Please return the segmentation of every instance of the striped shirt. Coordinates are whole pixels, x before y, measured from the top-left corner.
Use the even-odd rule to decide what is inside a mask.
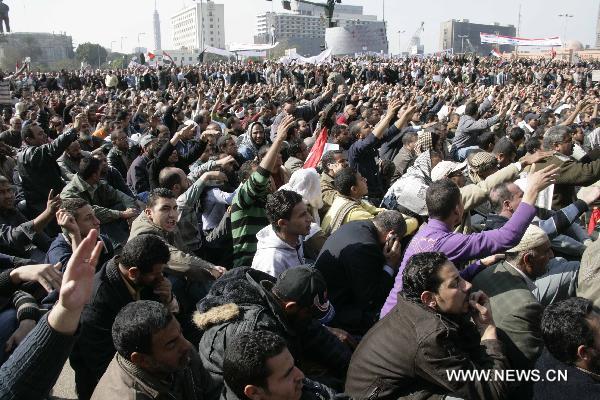
[[[232,226],[233,248],[233,267],[246,266],[250,266],[257,249],[257,240],[256,235],[261,229],[269,224],[265,210],[265,204],[270,182],[269,178],[271,173],[259,166],[257,170],[250,176],[248,180],[241,185],[232,202],[231,222]]]

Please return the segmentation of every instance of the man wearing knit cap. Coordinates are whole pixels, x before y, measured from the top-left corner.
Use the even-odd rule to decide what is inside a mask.
[[[506,252],[506,259],[486,269],[477,275],[472,282],[475,290],[481,290],[488,295],[498,329],[502,331],[507,337],[502,339],[507,348],[507,355],[513,369],[530,369],[541,353],[543,346],[540,327],[541,318],[543,307],[532,293],[536,288],[535,279],[545,274],[549,260],[553,257],[549,239],[542,229],[534,225],[530,225],[527,229],[520,242],[514,247]]]

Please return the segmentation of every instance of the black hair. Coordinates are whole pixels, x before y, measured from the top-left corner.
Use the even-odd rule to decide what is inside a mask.
[[[225,135],[221,135],[217,140],[216,144],[219,151],[223,151],[227,141],[232,139],[235,140],[233,136],[229,134],[223,134]]]
[[[517,151],[517,149],[513,142],[509,139],[505,137],[504,137],[499,140],[496,143],[493,149],[493,154],[503,154],[506,156],[515,155]]]
[[[231,128],[236,121],[240,121],[238,120],[240,119],[234,116],[230,116],[226,121],[226,127],[227,129],[231,129]]]
[[[489,195],[490,203],[492,210],[493,211],[498,214],[502,211],[504,201],[509,201],[512,197],[512,193],[509,191],[507,183],[501,183],[492,188]]]
[[[541,140],[536,137],[532,137],[526,141],[525,144],[526,151],[531,154],[532,154],[541,149],[542,145]]]
[[[426,202],[429,217],[436,219],[443,220],[450,216],[452,212],[461,200],[460,190],[454,182],[448,178],[445,178],[434,182],[429,186],[426,192]]]
[[[361,130],[361,122],[365,122],[362,120],[359,120],[351,122],[348,128],[349,129],[349,133],[352,138],[356,138],[358,134]]]
[[[336,190],[340,193],[345,196],[350,196],[352,186],[357,186],[357,179],[356,172],[352,167],[347,167],[340,170],[336,175],[334,179],[334,186]]]
[[[33,139],[34,137],[34,133],[32,129],[33,126],[37,126],[34,124],[28,124],[24,126],[23,126],[21,130],[21,136],[23,141],[25,142],[26,139]]]
[[[116,117],[116,121],[124,121],[128,118],[129,114],[128,111],[122,110],[120,111],[119,111]]]
[[[466,103],[465,108],[464,114],[472,117],[476,115],[478,111],[478,105],[474,101],[470,101]]]
[[[175,199],[175,195],[173,193],[170,189],[159,187],[161,188],[156,188],[151,191],[149,195],[148,200],[146,207],[147,209],[151,208],[155,205],[159,198]]]
[[[403,216],[399,211],[393,210],[385,210],[376,215],[373,222],[379,231],[387,233],[387,232],[392,231],[396,234],[401,238],[406,234],[407,228],[405,220]]]
[[[328,166],[329,164],[333,164],[336,162],[335,157],[337,155],[342,155],[345,153],[341,150],[332,150],[328,151],[322,156],[321,161],[321,166],[323,170],[323,171],[328,172],[329,170]]]
[[[335,124],[331,129],[331,135],[334,137],[338,136],[342,130],[343,131],[344,129],[348,129],[348,126],[345,124]]]
[[[487,131],[489,132],[484,132],[480,134],[477,138],[477,142],[479,147],[487,152],[490,146],[490,145],[495,144],[496,140],[496,137],[494,133]]]
[[[407,132],[403,135],[402,140],[403,147],[417,140],[418,136],[419,135],[415,132]],[[434,135],[432,133],[432,141]]]
[[[159,178],[159,187],[164,188],[171,190],[176,184],[181,184],[181,178],[177,168],[166,168],[160,171]]]
[[[297,204],[302,202],[302,196],[296,192],[287,190],[279,190],[267,196],[267,200],[265,206],[266,215],[274,230],[278,232],[279,228],[276,222],[280,219],[290,220],[293,209]]]
[[[294,156],[302,152],[302,146],[304,143],[302,140],[298,139],[296,140],[291,140],[289,144],[288,153],[290,156]]]
[[[238,177],[240,182],[242,183],[246,181],[250,176],[252,173],[254,168],[259,166],[259,162],[255,160],[248,160],[242,164],[238,172]]]
[[[283,338],[272,332],[259,330],[244,333],[233,339],[227,347],[225,351],[223,363],[223,378],[228,387],[232,390],[239,399],[247,399],[243,389],[248,385],[252,385],[266,389],[268,376],[272,373],[267,366],[267,361],[272,358],[282,353],[287,347],[286,343]]]
[[[578,359],[577,350],[579,346],[594,347],[594,331],[590,326],[586,319],[593,310],[593,304],[590,300],[579,297],[573,297],[547,306],[544,311],[541,322],[541,333],[544,343],[550,354],[560,361],[569,364],[573,364]]]
[[[409,259],[402,276],[403,288],[402,292],[407,299],[419,302],[421,295],[424,291],[437,292],[442,281],[439,276],[439,270],[448,260],[447,256],[441,252],[425,252],[415,254]]]
[[[100,170],[102,163],[100,160],[90,156],[82,158],[80,162],[79,172],[78,173],[83,180],[89,179],[92,175]]]
[[[60,208],[75,217],[77,210],[78,210],[87,205],[89,205],[89,203],[85,200],[81,198],[66,198],[61,201],[61,206]]]
[[[525,135],[525,131],[522,128],[518,127],[513,127],[509,135],[510,139],[514,142],[524,139]]]
[[[151,272],[154,265],[159,264],[167,264],[170,258],[169,248],[163,239],[156,235],[150,234],[143,234],[128,240],[124,246],[120,257],[118,261],[120,265],[128,269],[135,267],[139,269],[141,273],[146,273]]]
[[[112,326],[112,335],[113,343],[118,354],[129,361],[133,352],[150,355],[152,352],[152,338],[154,334],[166,328],[173,318],[173,314],[162,304],[158,302],[149,300],[141,300],[129,303],[120,310],[115,319]]]

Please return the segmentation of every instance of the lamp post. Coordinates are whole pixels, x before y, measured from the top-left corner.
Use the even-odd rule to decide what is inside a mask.
[[[111,53],[113,52],[113,44],[118,42],[116,41],[111,41],[111,47],[110,45]]]
[[[401,57],[402,53],[402,48],[401,44],[402,40],[402,34],[403,34],[407,31],[403,30],[399,30],[398,32],[399,36],[399,54]]]
[[[457,37],[461,39],[461,54],[464,54],[464,39],[469,37],[467,36],[469,35],[457,35]]]
[[[565,13],[564,14],[560,14],[558,15],[559,17],[564,19],[564,26],[563,45],[563,49],[566,49],[566,41],[567,29],[568,19],[574,17],[574,15]]]
[[[120,37],[121,49],[122,52],[123,50],[123,40],[128,38],[126,37]]]

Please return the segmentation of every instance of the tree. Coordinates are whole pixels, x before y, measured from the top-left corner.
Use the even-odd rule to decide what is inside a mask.
[[[98,44],[86,42],[79,45],[75,51],[76,57],[78,61],[84,61],[88,62],[91,66],[97,66],[102,63],[106,62],[108,53],[106,49]]]

